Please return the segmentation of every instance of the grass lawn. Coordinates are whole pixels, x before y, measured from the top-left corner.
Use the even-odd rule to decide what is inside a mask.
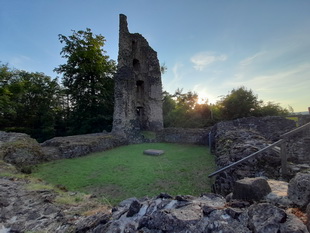
[[[55,185],[62,185],[71,191],[79,191],[87,193],[92,193],[113,205],[129,197],[134,197],[155,196],[162,192],[168,193],[171,195],[199,195],[210,191],[211,180],[206,176],[215,170],[215,164],[213,156],[209,154],[209,149],[204,146],[162,143],[151,143],[147,144],[139,144],[120,147],[111,150],[93,154],[79,158],[59,160],[39,165],[32,174],[34,176]],[[151,156],[142,154],[145,149],[160,149],[166,152],[160,156]]]
[[[296,123],[296,127],[298,127],[298,117],[286,117],[287,119],[294,120]]]

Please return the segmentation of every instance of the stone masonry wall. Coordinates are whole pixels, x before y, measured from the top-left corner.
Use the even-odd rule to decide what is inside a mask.
[[[215,125],[212,130],[212,150],[216,156],[216,161],[218,168],[222,168],[247,156],[265,147],[279,139],[280,135],[293,129],[296,127],[294,121],[279,117],[267,117],[259,118],[251,117],[225,122],[221,122]],[[215,190],[220,193],[225,194],[230,193],[236,180],[248,177],[265,176],[269,178],[279,178],[281,174],[281,159],[279,154],[271,150],[269,150],[261,154],[242,163],[237,166],[217,175],[215,182]]]
[[[199,129],[193,128],[195,129],[185,128],[166,128],[161,131],[157,132],[157,141],[159,142],[180,143],[184,143],[202,145],[208,145],[209,135],[209,134],[211,127],[207,128]]]
[[[86,155],[95,152],[103,151],[124,145],[127,145],[128,143],[127,139],[118,135],[114,135],[110,133],[100,133],[96,134],[91,134],[81,135],[62,137],[56,137],[46,141],[40,145],[49,160],[61,159],[78,157]]]
[[[145,130],[157,131],[163,129],[162,98],[162,87],[160,67],[156,52],[150,47],[146,39],[141,35],[137,33],[133,34],[129,32],[127,24],[127,17],[124,15],[120,15],[119,43],[118,68],[117,73],[114,78],[115,82],[115,105],[113,121],[113,132],[120,134],[130,134],[134,131]]]

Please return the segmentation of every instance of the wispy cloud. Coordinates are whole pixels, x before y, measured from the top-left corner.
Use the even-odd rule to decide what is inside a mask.
[[[173,79],[166,84],[165,89],[170,92],[173,92],[176,88],[181,87],[182,87],[181,83],[183,76],[181,70],[183,66],[183,64],[178,62],[176,63],[175,63],[172,69]]]
[[[26,63],[32,62],[32,59],[29,57],[23,55],[19,55],[17,56],[16,56],[10,59],[9,63],[14,66],[17,67],[18,67],[25,64]]]
[[[266,53],[265,51],[260,51],[262,52],[259,52],[251,56],[246,58],[240,62],[240,65],[243,66],[247,66],[251,64],[260,57]]]
[[[223,54],[219,55],[215,55],[214,53],[210,52],[201,52],[194,55],[190,58],[191,62],[194,64],[194,68],[199,71],[205,70],[204,69],[204,68],[215,62],[219,61],[223,61],[227,60],[227,55]]]
[[[301,82],[303,86],[305,81],[310,83],[310,81],[307,77],[310,73],[310,63],[302,65],[292,68],[288,68],[284,70],[262,75],[258,75],[248,74],[248,78],[240,81],[232,80],[226,83],[232,86],[240,86],[242,85],[251,87],[256,89],[263,90],[269,90],[275,92],[280,89],[288,91],[292,91],[292,90],[296,91],[295,87],[297,86],[300,87]]]
[[[271,101],[282,104],[282,106],[286,107],[289,105],[293,106],[298,111],[305,109],[309,96],[310,79],[308,78],[310,75],[310,62],[306,62],[302,64],[296,64],[295,66],[281,67],[281,69],[267,69],[260,74],[254,73],[253,74],[253,70],[257,70],[257,68],[243,70],[239,73],[235,75],[236,79],[227,81],[224,85],[229,89],[235,88],[240,86],[244,86],[253,90],[255,94],[257,94],[259,98],[265,101]],[[255,66],[254,62],[251,66]]]

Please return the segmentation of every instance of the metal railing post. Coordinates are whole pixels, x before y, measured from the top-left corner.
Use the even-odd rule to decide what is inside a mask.
[[[280,156],[281,154],[281,161],[282,173],[282,177],[284,177],[288,175],[287,162],[286,144],[285,141],[281,144]]]

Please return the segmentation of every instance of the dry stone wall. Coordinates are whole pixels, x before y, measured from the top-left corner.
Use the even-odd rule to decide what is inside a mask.
[[[251,117],[225,122],[220,122],[214,126],[211,133],[212,137],[212,150],[216,156],[216,163],[219,168],[224,167],[245,157],[267,146],[278,139],[280,135],[295,128],[296,127],[294,121],[279,117],[269,117],[259,118]],[[232,191],[235,181],[247,177],[251,177],[264,176],[270,178],[274,178],[278,179],[281,175],[281,159],[279,154],[271,150],[268,150],[260,155],[248,160],[237,166],[217,175],[214,186],[215,191],[226,195]]]
[[[157,141],[161,142],[176,143],[199,144],[197,145],[208,145],[209,139],[209,133],[211,128],[198,129],[182,128],[166,128],[156,133],[158,134],[157,135]]]
[[[78,157],[86,155],[95,152],[103,151],[124,145],[127,145],[128,143],[127,139],[121,136],[108,133],[100,133],[98,134],[90,134],[73,136],[61,137],[56,137],[52,139],[48,140],[41,144],[43,150],[49,160],[61,159]]]

